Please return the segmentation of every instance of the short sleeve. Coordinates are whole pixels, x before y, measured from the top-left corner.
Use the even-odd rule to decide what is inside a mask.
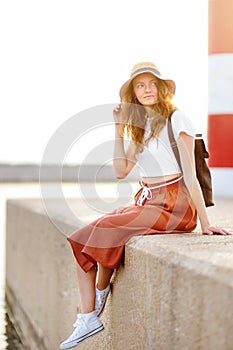
[[[183,111],[177,110],[173,113],[171,120],[174,136],[176,140],[177,140],[181,132],[183,132],[193,137],[195,137],[195,128],[192,122]]]

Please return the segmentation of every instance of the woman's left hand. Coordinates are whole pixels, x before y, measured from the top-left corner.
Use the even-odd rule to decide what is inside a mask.
[[[212,235],[233,235],[233,232],[230,232],[224,229],[221,229],[221,228],[209,225],[204,228],[202,228],[202,232],[203,234]]]

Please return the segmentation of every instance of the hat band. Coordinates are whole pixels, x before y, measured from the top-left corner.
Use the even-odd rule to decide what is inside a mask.
[[[153,68],[147,67],[149,68],[142,68],[138,69],[131,74],[131,78],[141,73],[146,72],[151,72],[157,75],[161,76],[161,73],[157,70]]]

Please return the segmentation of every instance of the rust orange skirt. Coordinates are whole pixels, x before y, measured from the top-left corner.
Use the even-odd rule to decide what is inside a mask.
[[[67,238],[72,247],[74,255],[78,263],[82,268],[86,272],[98,263],[110,268],[118,268],[122,260],[125,244],[132,236],[145,235],[190,232],[194,230],[197,224],[197,213],[183,180],[181,180],[175,183],[166,185],[167,186],[151,190],[152,196],[151,200],[145,200],[142,206],[136,205],[141,194],[142,190],[141,188],[135,196],[135,203],[127,207],[118,209],[110,213],[105,215],[82,228],[72,234]]]

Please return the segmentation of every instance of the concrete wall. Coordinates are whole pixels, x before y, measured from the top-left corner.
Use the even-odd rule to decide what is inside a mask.
[[[194,233],[181,235],[161,235],[132,238],[126,246],[124,264],[115,274],[113,280],[113,289],[107,303],[105,312],[102,318],[105,326],[105,331],[79,345],[80,350],[92,349],[105,350],[228,350],[233,350],[233,320],[232,316],[233,304],[233,237],[216,236],[212,237]],[[75,275],[75,262],[65,237],[79,225],[70,214],[63,211],[58,200],[52,201],[53,215],[49,219],[40,200],[31,200],[9,200],[7,206],[7,230],[6,293],[10,309],[20,331],[27,349],[36,350],[54,350],[59,348],[59,344],[72,332],[72,324],[76,317],[76,309],[80,303]],[[233,205],[233,201],[220,201],[217,207],[209,208],[209,214],[218,224],[230,227]],[[87,217],[91,216],[91,207],[82,212],[82,200],[73,200],[69,203],[75,211]]]

